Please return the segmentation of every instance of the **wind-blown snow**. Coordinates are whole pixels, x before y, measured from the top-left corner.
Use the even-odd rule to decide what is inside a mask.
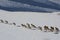
[[[9,12],[0,10],[0,19],[7,20],[10,22],[14,22],[18,25],[19,25],[23,23],[23,24],[28,23],[32,23],[36,25],[37,26],[41,25],[39,26],[43,27],[45,25],[50,26],[54,26],[59,28],[60,30],[60,16],[56,15],[56,13],[51,14],[47,13],[42,14],[44,13],[31,12]],[[60,40],[60,31],[59,34],[54,34],[54,32],[44,32],[37,30],[32,30],[21,27],[18,27],[11,25],[0,23],[0,40]]]

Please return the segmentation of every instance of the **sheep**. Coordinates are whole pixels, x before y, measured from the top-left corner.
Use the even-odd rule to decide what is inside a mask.
[[[0,19],[1,23],[5,23],[4,22],[1,18],[1,21]]]
[[[59,28],[55,27],[55,34],[58,34],[59,32]]]
[[[24,27],[27,28],[27,26],[23,24],[20,25]]]
[[[9,21],[5,20],[5,24],[8,24],[8,22]]]
[[[54,27],[51,26],[50,29],[51,33],[52,32],[54,31]]]
[[[32,24],[30,25],[35,28],[36,28],[36,26]]]
[[[37,28],[42,31],[42,27],[38,26]]]
[[[13,22],[13,25],[15,25],[17,24]]]
[[[29,23],[26,23],[29,29],[31,29],[31,27]]]
[[[44,31],[47,32],[49,30],[48,26],[45,25],[44,27]]]

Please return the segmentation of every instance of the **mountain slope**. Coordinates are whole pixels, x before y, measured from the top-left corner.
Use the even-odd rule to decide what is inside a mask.
[[[50,1],[45,0],[47,1],[40,0],[42,1],[40,2],[41,1],[37,2],[39,0],[35,1],[37,0],[29,0],[31,1],[27,0],[7,0],[3,1],[5,0],[0,0],[0,9],[11,11],[27,11],[40,12],[55,12],[60,10],[60,5]]]
[[[44,25],[58,27],[60,30],[60,16],[56,15],[56,13],[51,13],[53,14],[47,13],[49,14],[45,13],[44,15],[44,13],[30,12],[11,12],[0,10],[0,19],[5,20],[6,20],[10,23],[11,23],[15,22],[16,24],[21,26],[22,27],[18,27],[16,26],[3,23],[0,22],[0,40],[58,40],[56,39],[60,40],[60,31],[59,34],[53,34],[56,32],[46,32],[38,30],[31,30],[23,27],[19,24],[31,23],[36,24],[34,25],[43,27]]]

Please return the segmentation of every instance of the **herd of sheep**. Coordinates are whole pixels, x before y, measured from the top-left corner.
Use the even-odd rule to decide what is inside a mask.
[[[11,23],[10,23],[6,20],[4,20],[0,19],[0,23],[2,23],[12,25],[16,26],[17,25],[17,27],[23,27],[28,28],[26,29],[37,30],[35,29],[42,31],[44,30],[44,32],[54,32],[55,30],[55,34],[58,34],[60,30],[59,29],[59,28],[51,26],[49,27],[45,25],[44,27],[38,26],[37,28],[36,25],[27,23],[25,24],[21,24],[21,26],[19,24],[18,26],[15,22]]]

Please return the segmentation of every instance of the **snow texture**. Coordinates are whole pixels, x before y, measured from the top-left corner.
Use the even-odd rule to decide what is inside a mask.
[[[58,27],[60,30],[60,16],[58,15],[56,14],[58,13],[44,13],[30,12],[11,12],[0,10],[0,19],[6,20],[10,22],[10,23],[15,22],[16,24],[22,26],[19,24],[31,23],[35,24],[34,25],[43,27],[44,25]],[[17,27],[13,25],[11,25],[0,23],[0,40],[60,40],[60,31],[59,34],[53,34],[56,32],[45,32],[37,30],[33,30],[27,29],[23,27]]]

